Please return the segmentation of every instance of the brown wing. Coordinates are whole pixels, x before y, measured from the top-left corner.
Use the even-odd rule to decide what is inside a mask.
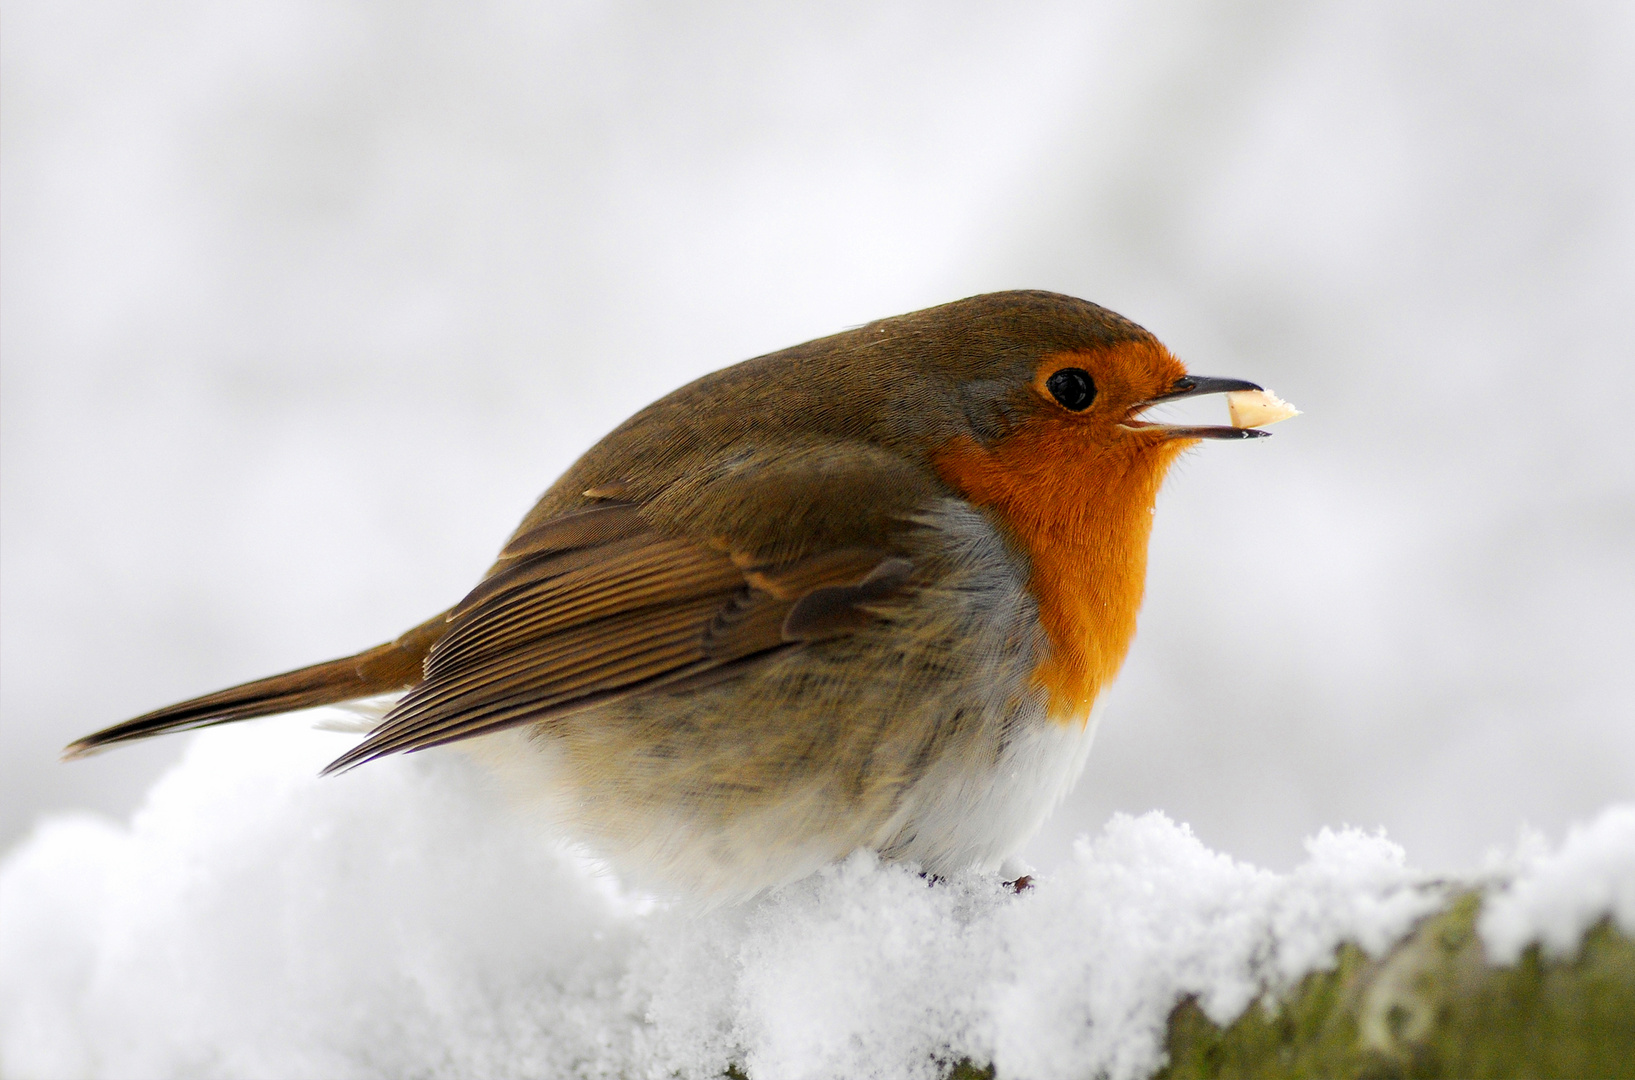
[[[728,678],[777,652],[858,626],[869,617],[860,606],[879,602],[908,583],[910,564],[879,551],[846,548],[777,567],[749,565],[727,552],[653,530],[631,504],[615,503],[570,513],[530,528],[506,546],[500,567],[449,613],[449,627],[425,658],[424,678],[365,741],[327,767],[326,773],[346,769],[384,754],[419,749],[539,721],[625,697]]]

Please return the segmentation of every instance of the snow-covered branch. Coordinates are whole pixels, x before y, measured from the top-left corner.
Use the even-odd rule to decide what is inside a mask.
[[[1168,1065],[1173,1075],[1529,1071],[1600,1070],[1590,1053],[1635,1030],[1635,808],[1611,809],[1551,853],[1535,846],[1467,881],[1431,881],[1385,838],[1354,831],[1320,833],[1295,871],[1274,874],[1211,851],[1162,814],[1117,818],[1019,896],[997,879],[972,875],[935,883],[862,855],[747,906],[702,911],[624,890],[587,858],[551,843],[455,753],[384,761],[335,780],[314,777],[339,741],[295,718],[202,733],[128,826],[85,817],[48,821],[0,869],[0,1074],[7,1076],[436,1076],[933,1077],[945,1075],[1146,1078]]]

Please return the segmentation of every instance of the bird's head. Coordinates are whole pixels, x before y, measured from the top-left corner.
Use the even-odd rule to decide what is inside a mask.
[[[1094,303],[1044,291],[987,294],[864,326],[832,341],[842,381],[814,412],[846,408],[869,423],[869,440],[919,451],[958,489],[984,502],[998,497],[994,484],[1017,489],[1006,503],[1052,502],[1070,508],[1089,499],[1114,499],[1121,490],[1148,506],[1166,468],[1182,450],[1204,439],[1243,440],[1268,434],[1249,427],[1164,424],[1145,417],[1153,406],[1207,394],[1262,389],[1246,380],[1191,375],[1172,353],[1145,329]]]
[[[1266,435],[1263,431],[1226,426],[1170,425],[1142,419],[1151,406],[1201,395],[1262,388],[1242,379],[1193,376],[1152,334],[1121,316],[1087,301],[1048,292],[1024,291],[983,295],[871,324],[829,341],[848,346],[835,352],[858,359],[840,372],[854,392],[839,399],[839,406],[859,409],[876,396],[875,423],[897,441],[916,431],[931,449],[962,437],[991,448],[1021,434],[1048,435],[1092,458],[1107,452],[1170,456],[1173,450],[1199,439],[1247,439]],[[876,393],[857,393],[866,381]]]

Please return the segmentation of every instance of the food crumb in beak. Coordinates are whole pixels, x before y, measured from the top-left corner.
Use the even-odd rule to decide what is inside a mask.
[[[1300,411],[1278,397],[1270,391],[1233,391],[1225,394],[1232,427],[1240,429],[1265,426],[1300,415]]]

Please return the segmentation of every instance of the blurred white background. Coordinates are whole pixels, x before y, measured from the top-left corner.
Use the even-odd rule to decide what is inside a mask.
[[[1307,411],[1262,445],[1205,445],[1173,476],[1160,503],[1143,625],[1083,783],[1029,853],[1045,867],[1114,810],[1166,809],[1218,849],[1283,868],[1320,825],[1384,826],[1422,867],[1458,869],[1529,824],[1551,832],[1635,791],[1635,456],[1628,410],[1635,349],[1635,8],[1625,4],[1096,2],[776,5],[295,0],[6,0],[0,173],[3,513],[0,517],[0,847],[53,809],[128,810],[183,745],[173,738],[62,766],[55,753],[70,738],[173,700],[381,642],[461,596],[541,489],[600,434],[654,397],[715,367],[874,318],[998,288],[1043,287],[1091,298],[1146,324],[1198,372],[1262,380]]]

